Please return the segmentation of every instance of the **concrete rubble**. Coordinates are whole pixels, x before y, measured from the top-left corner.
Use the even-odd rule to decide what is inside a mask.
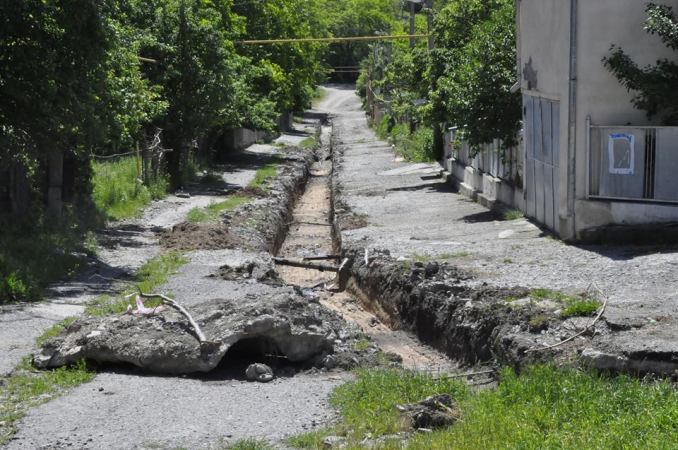
[[[245,345],[254,363],[267,355],[273,355],[291,364],[315,361],[319,364],[330,354],[335,352],[335,342],[340,342],[360,333],[351,329],[338,315],[315,303],[311,303],[296,291],[265,296],[252,296],[244,300],[213,299],[190,307],[191,314],[198,323],[209,340],[217,344],[213,346],[201,346],[185,318],[174,311],[166,310],[154,316],[138,316],[130,315],[82,318],[73,323],[60,335],[46,342],[40,352],[34,356],[34,365],[44,369],[60,367],[84,359],[101,363],[128,363],[150,372],[170,374],[185,374],[197,372],[208,372],[216,368],[232,348]]]

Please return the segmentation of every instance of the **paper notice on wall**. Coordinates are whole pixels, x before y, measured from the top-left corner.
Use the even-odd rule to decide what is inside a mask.
[[[634,175],[635,151],[635,135],[626,133],[610,133],[608,140],[608,149],[609,173],[623,175]]]

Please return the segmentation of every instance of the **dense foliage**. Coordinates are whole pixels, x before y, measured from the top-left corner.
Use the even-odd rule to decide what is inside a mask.
[[[423,41],[410,51],[404,43],[389,45],[388,58],[379,58],[369,61],[365,72],[359,81],[360,88],[365,85],[369,70],[374,91],[387,93],[392,125],[407,122],[413,127],[436,127],[442,123],[462,128],[464,137],[474,149],[499,138],[505,148],[515,144],[521,121],[520,95],[511,91],[511,87],[516,81],[515,9],[513,0],[449,0],[435,15],[432,29],[436,47],[428,52]],[[440,156],[429,152],[430,158]],[[383,59],[389,60],[385,65]]]
[[[664,59],[659,60],[655,66],[640,67],[620,47],[612,46],[611,55],[603,60],[605,65],[629,91],[637,92],[631,101],[639,109],[646,110],[649,117],[660,115],[666,125],[678,125],[678,66],[675,62]],[[658,35],[666,46],[674,51],[678,51],[678,19],[670,6],[648,3],[646,10],[648,17],[645,24],[645,28],[647,32]]]
[[[34,253],[8,245],[29,233],[44,261],[82,251],[82,217],[100,207],[108,217],[124,217],[165,191],[167,174],[174,188],[180,186],[193,169],[197,151],[209,155],[222,132],[239,126],[273,131],[282,112],[300,110],[309,104],[317,82],[322,81],[326,45],[244,46],[237,42],[249,38],[277,38],[323,36],[330,34],[325,0],[141,0],[24,0],[0,2],[0,221],[4,228],[0,249],[0,302],[35,296],[35,287],[77,268],[78,261],[56,264],[65,270],[46,274],[28,264]],[[150,177],[139,177],[139,163],[132,160],[103,159],[97,157],[134,153],[150,143],[156,135],[162,140],[153,148],[170,150]],[[68,204],[59,222],[46,215],[50,164],[58,164],[63,154],[63,195]]]

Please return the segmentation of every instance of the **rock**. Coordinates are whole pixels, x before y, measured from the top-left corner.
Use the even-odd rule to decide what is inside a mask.
[[[411,424],[414,429],[432,429],[450,426],[458,419],[458,411],[449,394],[439,394],[427,398],[417,403],[409,404],[401,406],[397,406],[397,409],[410,420]]]
[[[339,436],[328,436],[323,439],[323,444],[324,448],[328,449],[332,449],[341,448],[345,446],[346,442],[346,438]]]
[[[321,363],[322,367],[326,368],[326,369],[330,370],[337,366],[337,360],[335,356],[333,355],[328,355],[323,358]]]
[[[191,195],[188,193],[182,192],[178,192],[174,195],[179,198],[191,198]]]
[[[349,325],[337,314],[317,304],[308,302],[294,290],[274,294],[248,297],[237,301],[225,299],[210,300],[187,308],[213,345],[200,345],[185,317],[170,309],[150,318],[131,315],[81,318],[56,337],[46,341],[39,354],[34,355],[34,363],[38,368],[49,369],[75,363],[83,358],[101,363],[129,363],[155,373],[180,374],[209,371],[215,368],[234,345],[248,343],[248,348],[266,347],[267,352],[274,351],[291,363],[305,362],[324,352],[328,355],[334,351],[333,338],[343,333]],[[256,360],[260,355],[253,355],[252,361]],[[101,333],[92,333],[95,329]]]
[[[247,367],[246,372],[246,378],[251,381],[266,382],[272,381],[274,377],[273,370],[267,365],[259,363],[255,363]]]

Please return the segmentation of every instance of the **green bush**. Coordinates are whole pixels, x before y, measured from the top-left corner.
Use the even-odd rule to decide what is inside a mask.
[[[27,284],[19,276],[16,272],[12,272],[3,279],[0,279],[0,303],[24,301],[28,299],[29,291]]]

